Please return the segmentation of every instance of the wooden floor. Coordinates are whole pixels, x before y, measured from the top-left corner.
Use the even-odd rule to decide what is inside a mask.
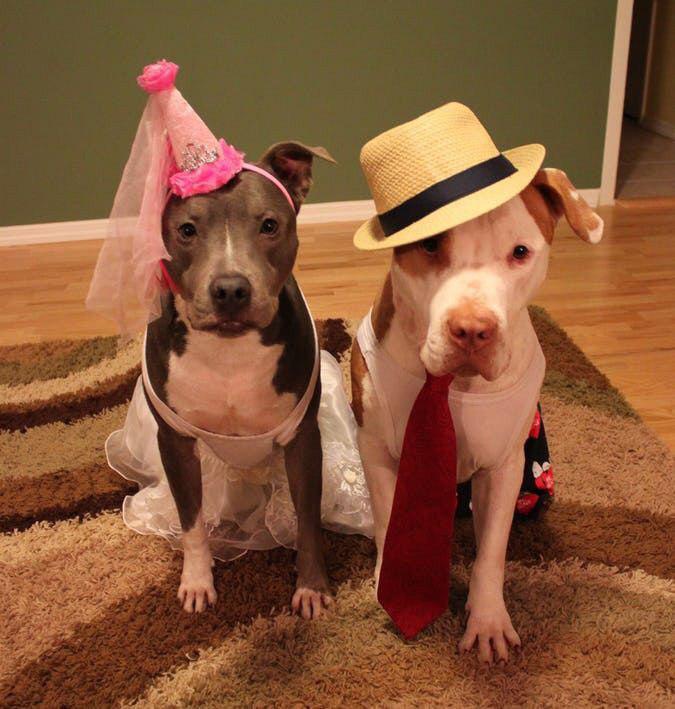
[[[597,246],[590,246],[575,238],[566,225],[561,225],[554,244],[548,279],[535,302],[545,307],[628,399],[648,423],[675,451],[675,200],[625,202],[600,211],[606,222],[605,239]],[[83,301],[100,242],[84,241],[64,244],[0,248],[0,302],[5,303],[0,312],[0,344],[41,341],[57,338],[80,338],[113,332],[113,328],[100,318],[83,310]],[[339,316],[358,318],[366,312],[385,273],[389,254],[356,252],[351,245],[352,224],[303,227],[297,275],[316,317]]]

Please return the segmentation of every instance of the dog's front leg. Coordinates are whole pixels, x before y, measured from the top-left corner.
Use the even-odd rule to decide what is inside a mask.
[[[465,633],[459,644],[460,651],[470,651],[478,642],[478,650],[481,661],[492,664],[494,657],[498,661],[508,661],[508,647],[520,646],[520,638],[514,629],[503,599],[503,590],[506,550],[517,498],[522,480],[524,456],[522,445],[518,451],[514,451],[499,469],[478,471],[472,478],[472,507],[477,548],[477,555],[472,569],[468,599],[466,605],[469,615]]]
[[[213,560],[201,511],[202,501],[201,466],[195,451],[196,441],[192,438],[180,436],[160,419],[158,423],[158,441],[160,454],[170,487],[178,512],[183,534],[183,567],[180,584],[177,595],[186,612],[201,612],[210,604],[214,604],[217,598],[212,573]]]
[[[375,540],[377,549],[377,558],[375,570],[375,583],[377,588],[382,561],[383,549],[392,508],[397,478],[397,464],[390,454],[385,441],[376,433],[369,430],[367,426],[358,430],[357,438],[370,497],[374,523]]]
[[[323,462],[320,433],[317,420],[317,414],[320,397],[320,382],[317,387],[310,406],[293,439],[284,447],[285,463],[289,486],[298,521],[297,538],[297,575],[296,590],[292,599],[292,609],[307,619],[319,617],[324,609],[332,603],[323,549],[321,523],[322,470]]]
[[[386,442],[385,421],[388,416],[375,392],[375,387],[357,338],[352,345],[351,369],[352,381],[352,406],[358,426],[357,433],[357,441],[370,497],[373,515],[375,539],[377,550],[377,560],[375,570],[375,583],[377,588],[382,561],[383,549],[395,493],[398,465],[396,460],[391,456]]]

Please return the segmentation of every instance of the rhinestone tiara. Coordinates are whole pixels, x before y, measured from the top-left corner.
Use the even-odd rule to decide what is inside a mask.
[[[197,145],[190,143],[184,147],[181,156],[181,169],[184,171],[193,171],[205,164],[215,162],[219,157],[219,153],[217,148],[210,149],[204,145]]]

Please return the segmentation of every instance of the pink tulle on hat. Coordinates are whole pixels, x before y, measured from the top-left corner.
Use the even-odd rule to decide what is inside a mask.
[[[87,308],[100,312],[116,321],[123,336],[128,337],[161,314],[160,294],[166,286],[159,262],[170,259],[162,239],[162,213],[171,193],[183,198],[212,191],[226,184],[243,169],[250,169],[266,176],[282,191],[292,207],[293,203],[284,186],[273,176],[261,169],[243,161],[244,156],[226,141],[217,139],[175,86],[178,65],[163,59],[145,67],[136,82],[149,96],[110,214],[108,232],[99,256],[86,301]]]
[[[223,140],[218,140],[184,98],[174,85],[179,66],[165,60],[145,67],[142,75],[137,78],[138,85],[158,102],[163,112],[173,155],[180,170],[170,177],[170,185],[173,193],[183,198],[217,189],[231,180],[233,176],[242,170],[244,156]]]

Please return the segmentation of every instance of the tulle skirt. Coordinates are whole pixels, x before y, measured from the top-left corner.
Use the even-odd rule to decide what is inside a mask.
[[[201,462],[202,480],[202,512],[214,558],[230,561],[251,549],[268,549],[280,546],[295,548],[297,520],[289,489],[282,448],[275,446],[270,456],[257,466],[249,469],[236,468],[217,457],[204,441],[198,439],[196,450]],[[341,368],[331,355],[321,351],[321,375],[322,393],[318,417],[323,449],[323,489],[321,509],[323,527],[336,532],[373,536],[373,523],[367,487],[356,443],[356,425],[344,391]],[[109,465],[122,476],[139,484],[140,489],[136,494],[126,497],[123,504],[123,518],[126,525],[138,533],[159,535],[168,540],[173,548],[181,549],[181,528],[177,511],[160,457],[157,441],[157,424],[148,406],[139,377],[123,428],[111,434],[106,442],[106,452]]]

